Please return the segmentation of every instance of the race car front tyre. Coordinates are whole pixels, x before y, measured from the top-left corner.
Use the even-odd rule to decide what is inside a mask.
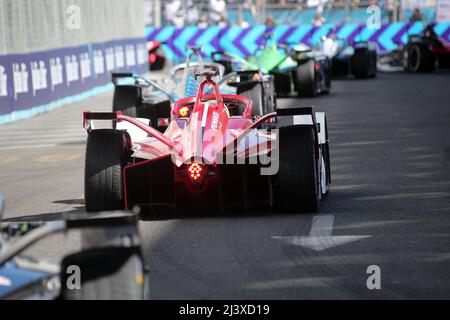
[[[317,84],[316,65],[315,60],[311,59],[306,62],[302,63],[298,66],[294,72],[295,77],[296,81],[296,89],[299,97],[315,97],[317,94]]]
[[[372,66],[373,62],[372,60],[371,53],[368,49],[364,48],[365,49],[360,49],[356,50],[352,58],[352,71],[355,78],[362,79],[366,79],[370,77],[371,75],[371,71],[374,67]]]
[[[417,44],[413,44],[408,47],[407,64],[407,69],[411,72],[433,72],[435,67],[435,58],[434,56],[425,45]]]
[[[253,116],[260,116],[264,115],[264,101],[262,84],[258,82],[253,82],[255,83],[246,84],[238,87],[237,91],[237,95],[246,97],[250,99],[253,103]]]
[[[145,273],[143,260],[140,254],[124,248],[103,248],[80,252],[71,255],[64,258],[62,264],[62,277],[63,289],[61,295],[61,300],[142,300],[144,297],[145,287]],[[71,279],[73,265],[79,268],[81,279]],[[74,268],[73,272],[77,272]]]
[[[125,132],[112,129],[93,130],[88,137],[86,152],[85,175],[85,192],[86,212],[92,212],[111,211],[124,209],[124,196],[122,170],[127,160],[131,153],[130,147],[131,141],[129,134]]]
[[[290,126],[279,129],[279,156],[278,191],[279,201],[281,209],[290,212],[300,213],[305,212],[317,212],[319,208],[320,190],[318,180],[318,173],[316,157],[316,135],[312,126]]]

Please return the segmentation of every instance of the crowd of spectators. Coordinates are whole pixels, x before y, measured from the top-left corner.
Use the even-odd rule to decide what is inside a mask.
[[[303,6],[313,7],[317,7],[317,14],[311,23],[318,25],[325,23],[325,19],[321,16],[325,5],[338,0],[202,0],[198,1],[188,0],[169,0],[164,2],[164,14],[166,23],[181,28],[187,25],[196,25],[202,27],[206,27],[209,25],[225,26],[229,24],[229,20],[227,14],[229,7],[239,7],[242,12],[250,12],[254,17],[258,17],[266,5],[275,5],[280,8],[290,7],[294,7],[297,12],[303,10]],[[264,23],[269,26],[275,26],[277,22],[269,11],[266,15]],[[237,25],[245,28],[251,25],[247,22],[241,13],[237,19]]]
[[[277,10],[284,9],[293,12],[300,12],[307,8],[309,9],[314,8],[315,12],[314,17],[309,22],[315,26],[321,26],[327,22],[323,14],[325,10],[330,10],[334,8],[345,8],[354,9],[361,6],[377,5],[384,8],[388,13],[390,20],[393,20],[394,10],[393,8],[395,0],[287,0],[179,0],[164,0],[164,11],[165,23],[171,25],[181,28],[187,25],[196,25],[200,27],[206,27],[212,25],[217,25],[223,27],[229,25],[231,20],[239,26],[245,28],[250,27],[250,22],[245,19],[246,15],[242,12],[251,13],[253,20],[271,27],[279,24],[273,14],[274,10],[269,10],[266,8],[277,8]],[[411,20],[417,21],[425,19],[419,11],[415,11]],[[228,12],[239,12],[234,15],[234,19],[229,19]]]
[[[192,0],[183,1],[181,0],[170,0],[165,2],[165,16],[166,22],[180,28],[186,25],[197,25],[201,27],[211,25],[226,25],[228,20],[227,17],[227,0],[209,0],[208,6],[203,8],[199,6]]]

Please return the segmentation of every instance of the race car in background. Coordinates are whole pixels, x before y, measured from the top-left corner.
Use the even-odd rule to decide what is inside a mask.
[[[265,35],[265,43],[254,54],[246,59],[237,56],[230,53],[222,52],[217,52],[213,54],[213,60],[218,63],[224,65],[227,70],[261,70],[263,74],[274,76],[275,90],[278,97],[289,95],[294,92],[301,97],[313,97],[321,93],[329,93],[331,86],[331,64],[329,59],[324,55],[304,45],[298,45],[292,46],[284,44],[278,44],[273,40],[271,32]]]
[[[140,208],[143,213],[152,212],[167,208],[176,212],[221,211],[245,209],[262,206],[277,207],[289,212],[316,212],[319,208],[319,201],[328,193],[330,181],[330,162],[327,124],[325,114],[314,112],[313,107],[281,109],[268,114],[254,116],[253,103],[248,97],[221,93],[219,87],[212,79],[219,75],[219,67],[196,73],[196,78],[202,80],[196,96],[183,98],[174,104],[167,129],[162,133],[148,124],[149,120],[129,117],[119,112],[99,113],[85,112],[84,125],[88,133],[85,172],[85,190],[86,210],[90,212]],[[116,122],[115,127],[110,129],[96,129],[95,123],[103,120]]]
[[[115,212],[117,213],[103,213],[87,216],[77,214],[68,214],[63,221],[57,221],[45,223],[27,222],[22,221],[12,222],[3,222],[0,226],[0,300],[140,300],[146,297],[145,291],[148,287],[141,247],[141,241],[138,229],[138,219],[136,214]],[[75,233],[81,236],[81,251],[66,255],[60,263],[48,263],[40,259],[23,254],[24,251],[38,243],[42,240],[57,234],[70,234]],[[81,270],[79,282],[81,288],[73,290],[67,286],[69,277],[77,271],[72,266],[78,266]],[[0,195],[0,221],[2,216],[3,201]]]
[[[377,73],[377,46],[371,42],[363,41],[356,41],[352,43],[348,43],[346,40],[338,38],[334,32],[330,32],[327,36],[322,37],[322,43],[319,47],[319,50],[332,61],[332,73],[334,77],[353,76],[358,79],[363,79],[376,77]]]
[[[163,70],[166,65],[166,58],[163,51],[162,51],[161,47],[163,43],[155,41],[151,41],[147,43],[149,44],[148,45],[149,65],[150,71],[158,71]]]
[[[434,25],[430,23],[421,34],[409,36],[408,42],[403,50],[404,65],[407,71],[414,72],[431,72],[435,71],[436,67],[443,68],[450,68],[450,42],[443,38],[438,36],[434,30]]]
[[[253,115],[258,116],[275,111],[276,105],[276,98],[273,77],[269,75],[263,75],[259,70],[232,72],[226,75],[224,67],[219,64],[203,61],[200,47],[187,47],[190,52],[186,62],[172,68],[170,79],[163,79],[162,83],[129,73],[116,73],[112,75],[112,81],[115,86],[113,105],[113,112],[121,111],[125,115],[132,117],[145,118],[150,119],[153,127],[161,131],[165,130],[170,113],[173,103],[182,98],[196,95],[200,83],[195,76],[196,71],[218,70],[218,74],[214,78],[223,93],[234,94],[247,97],[253,102]]]

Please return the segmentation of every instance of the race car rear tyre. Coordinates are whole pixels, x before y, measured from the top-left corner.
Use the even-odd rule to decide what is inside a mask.
[[[62,264],[62,280],[63,288],[61,296],[61,300],[142,300],[144,297],[145,285],[144,276],[145,272],[142,258],[139,254],[128,249],[118,248],[101,248],[73,254],[64,258]],[[72,266],[78,267],[80,272],[80,279],[76,281],[70,277],[77,271]]]
[[[305,212],[317,212],[319,208],[320,190],[318,179],[318,173],[316,157],[316,135],[314,129],[310,126],[289,126],[279,130],[279,160],[280,158],[278,177],[278,192],[281,209],[290,212],[300,213]]]
[[[299,97],[315,97],[317,94],[317,77],[315,67],[315,61],[311,59],[306,62],[299,65],[296,69],[294,73],[296,81],[296,89]]]
[[[407,67],[410,72],[433,72],[435,67],[435,57],[428,49],[425,45],[415,44],[409,46],[408,51]]]
[[[367,49],[360,49],[355,51],[355,53],[352,58],[352,69],[354,77],[360,79],[365,79],[369,78],[371,73],[371,69],[373,68],[372,63],[373,63],[370,51]]]
[[[92,212],[111,211],[124,209],[124,196],[122,170],[127,160],[131,153],[130,149],[131,141],[129,134],[125,132],[112,129],[104,129],[91,132],[88,137],[86,152],[85,175],[85,192],[86,212]]]
[[[253,115],[256,116],[260,116],[264,115],[264,104],[263,89],[261,83],[256,83],[251,86],[238,86],[237,95],[246,97],[250,99],[253,103]]]

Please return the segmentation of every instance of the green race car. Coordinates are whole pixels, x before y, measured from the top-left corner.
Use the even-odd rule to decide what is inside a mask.
[[[273,40],[271,34],[266,34],[264,45],[251,56],[245,59],[231,53],[219,52],[214,53],[212,57],[214,61],[223,65],[228,73],[237,70],[259,70],[264,74],[269,74],[274,77],[275,89],[277,96],[286,96],[296,92],[300,97],[313,97],[322,93],[329,93],[331,86],[331,63],[329,58],[322,54],[312,50],[307,46],[302,44],[291,46],[284,44],[278,44]]]

